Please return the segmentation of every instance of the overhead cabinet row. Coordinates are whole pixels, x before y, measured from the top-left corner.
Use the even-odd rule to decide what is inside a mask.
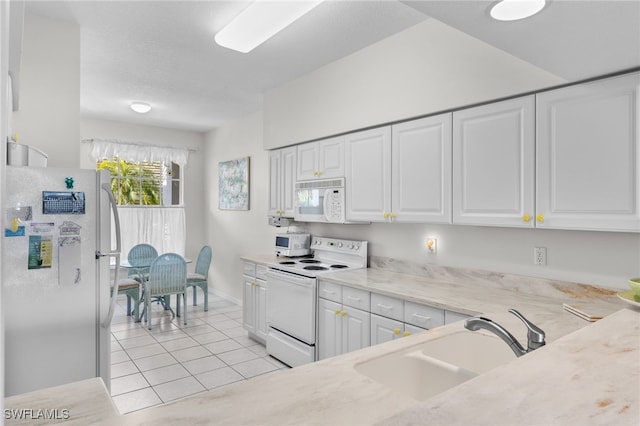
[[[597,230],[640,232],[640,142],[640,72],[607,79],[581,84],[355,133],[271,152],[274,157],[289,152],[298,157],[280,165],[291,168],[279,173],[293,182],[282,190],[284,199],[294,203],[294,181],[345,176],[346,185],[346,221],[437,223],[535,228]],[[270,214],[283,214],[289,207],[286,202],[275,203],[272,194],[270,204],[284,207],[271,208]]]

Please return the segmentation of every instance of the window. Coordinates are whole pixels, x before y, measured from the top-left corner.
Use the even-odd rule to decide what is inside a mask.
[[[111,188],[118,205],[143,206],[182,206],[182,189],[181,168],[178,164],[159,161],[155,162],[136,162],[126,161],[115,157],[111,159],[102,159],[97,162],[97,170],[108,170],[111,174]]]

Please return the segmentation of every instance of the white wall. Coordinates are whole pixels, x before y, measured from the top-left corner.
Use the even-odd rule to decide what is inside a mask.
[[[560,84],[566,81],[433,19],[429,19],[415,26],[314,71],[298,79],[268,91],[265,96],[264,109],[264,148],[270,149],[350,131],[531,91]]]
[[[80,34],[78,26],[70,22],[54,20],[32,15],[25,15],[22,60],[20,75],[20,109],[12,115],[12,131],[18,134],[20,143],[33,146],[48,154],[48,165],[52,167],[78,167],[79,118],[80,102]]]
[[[336,225],[310,224],[308,228],[314,234],[343,238],[369,240],[369,254],[405,260],[418,263],[476,269],[589,284],[615,288],[628,289],[627,279],[640,276],[640,235],[628,233],[524,229],[452,225],[402,224]],[[534,265],[534,247],[547,247],[547,266]],[[424,246],[427,237],[437,237],[437,254],[429,254]]]
[[[207,134],[205,146],[205,160],[206,164],[204,186],[206,190],[206,197],[207,238],[212,244],[213,258],[209,278],[209,285],[216,293],[238,301],[242,301],[241,268],[240,255],[273,253],[274,235],[279,229],[267,225],[268,163],[268,153],[262,149],[262,113],[256,113],[236,122],[226,125]],[[250,209],[246,211],[219,210],[218,205],[218,163],[243,157],[250,156]]]
[[[80,122],[80,131],[81,139],[91,139],[95,138],[110,139],[116,139],[138,143],[146,143],[154,145],[180,147],[190,149],[188,164],[183,168],[184,188],[184,199],[187,229],[185,257],[196,259],[201,246],[210,242],[205,238],[203,229],[206,222],[204,194],[206,190],[203,184],[205,160],[204,153],[204,145],[205,135],[202,133],[160,128],[152,126],[144,126],[106,120],[83,118]],[[90,155],[90,144],[82,143],[80,147],[80,168],[95,169],[95,160]]]

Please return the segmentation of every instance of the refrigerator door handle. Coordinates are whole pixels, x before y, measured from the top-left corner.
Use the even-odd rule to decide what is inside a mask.
[[[120,267],[121,240],[119,216],[117,209],[117,205],[109,183],[102,183],[101,187],[108,195],[114,218],[116,238],[116,247],[115,251],[110,251],[107,253],[103,253],[99,250],[96,251],[96,259],[103,257],[115,257],[115,263],[114,284],[112,287],[109,310],[105,319],[102,323],[103,328],[109,327],[114,313],[119,286],[118,274]]]

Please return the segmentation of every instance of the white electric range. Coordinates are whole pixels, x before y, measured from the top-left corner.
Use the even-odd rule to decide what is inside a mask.
[[[290,366],[302,365],[316,360],[316,331],[317,314],[316,310],[317,296],[317,277],[324,273],[338,271],[367,268],[367,242],[312,236],[311,241],[312,256],[293,258],[284,258],[269,265],[267,276],[267,324],[269,328],[266,347],[269,354]]]

